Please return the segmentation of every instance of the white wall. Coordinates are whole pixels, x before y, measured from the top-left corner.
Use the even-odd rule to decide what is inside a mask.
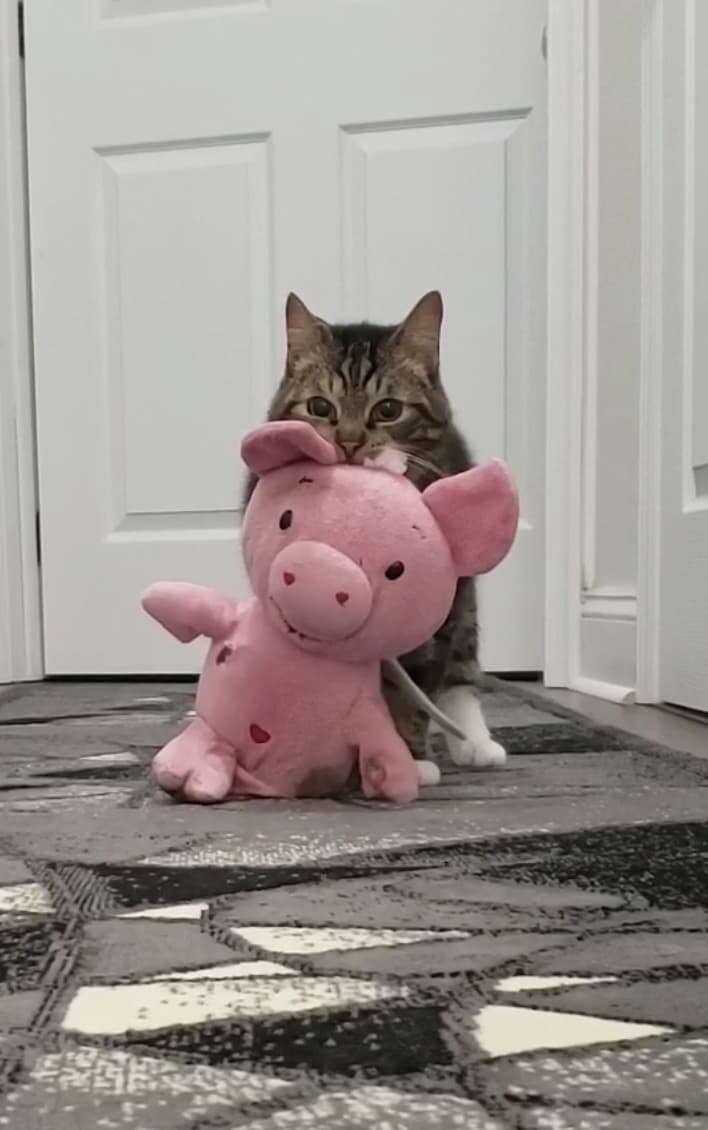
[[[586,276],[586,326],[582,436],[582,583],[578,670],[579,677],[634,688],[636,679],[636,628],[641,260],[641,49],[644,0],[588,0],[587,15]]]

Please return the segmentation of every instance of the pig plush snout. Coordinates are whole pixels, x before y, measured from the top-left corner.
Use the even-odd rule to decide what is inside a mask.
[[[368,619],[372,606],[373,594],[367,577],[362,568],[344,554],[326,544],[313,541],[298,541],[286,547],[277,554],[271,566],[269,578],[269,596],[288,630],[315,640],[338,641],[354,635]]]

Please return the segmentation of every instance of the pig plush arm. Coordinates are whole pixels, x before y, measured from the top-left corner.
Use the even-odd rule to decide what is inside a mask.
[[[213,640],[220,640],[228,636],[237,624],[238,609],[235,602],[206,587],[187,583],[160,582],[148,587],[142,598],[142,607],[169,632],[181,642],[187,643],[202,635]]]
[[[398,734],[384,701],[380,698],[368,697],[361,701],[353,719],[352,741],[359,749],[359,768],[364,796],[371,798],[379,797],[391,802],[405,804],[413,801],[418,797],[419,780],[418,767],[410,751]]]

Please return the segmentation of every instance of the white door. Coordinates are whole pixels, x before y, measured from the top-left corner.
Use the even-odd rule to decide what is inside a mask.
[[[663,4],[664,140],[663,164],[664,170],[664,292],[663,363],[660,630],[660,693],[663,700],[708,712],[708,209],[708,4],[694,0],[673,0]]]
[[[525,519],[514,556],[483,584],[484,658],[491,669],[539,669],[542,661],[545,260],[545,69],[541,49],[546,0],[60,0],[32,0],[26,6],[28,115],[45,644],[48,673],[141,673],[194,671],[200,656],[160,633],[139,610],[139,593],[154,578],[186,578],[242,594],[246,586],[238,562],[239,436],[262,418],[284,361],[283,306],[291,288],[324,317],[396,320],[430,287],[441,287],[448,305],[442,366],[461,423],[480,455],[506,454],[521,484]]]

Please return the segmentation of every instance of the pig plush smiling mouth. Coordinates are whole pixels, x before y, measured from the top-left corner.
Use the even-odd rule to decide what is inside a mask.
[[[405,804],[417,797],[420,769],[396,731],[381,692],[381,662],[411,651],[435,633],[449,613],[459,578],[489,571],[503,558],[513,542],[518,516],[517,494],[503,465],[492,462],[433,484],[422,493],[398,470],[339,464],[335,448],[304,421],[270,422],[246,436],[241,447],[245,463],[260,478],[243,521],[241,545],[253,596],[244,603],[192,584],[162,583],[151,586],[142,599],[145,609],[180,641],[189,642],[201,634],[211,641],[197,689],[194,720],[155,757],[152,773],[165,790],[192,802],[207,803],[238,795],[284,797],[337,795],[357,772],[365,795]]]
[[[287,631],[303,643],[325,644],[350,639],[362,628],[371,613],[373,596],[370,584],[362,568],[345,555],[327,545],[312,541],[296,541],[279,552],[271,565],[268,586],[270,599]]]

